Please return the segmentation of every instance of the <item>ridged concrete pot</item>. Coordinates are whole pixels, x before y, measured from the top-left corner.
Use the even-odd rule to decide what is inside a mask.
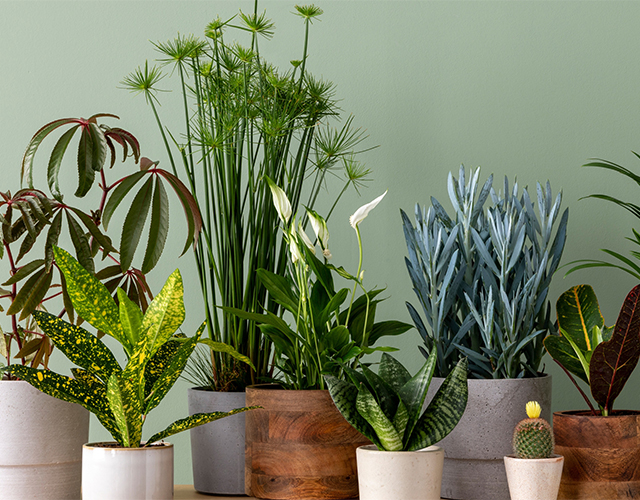
[[[524,409],[527,402],[533,400],[538,401],[542,408],[542,417],[549,421],[550,415],[552,383],[550,374],[535,378],[515,379],[468,380],[469,397],[465,413],[456,428],[443,440],[438,445],[443,447],[445,451],[442,491],[442,498],[461,500],[506,500],[510,499],[503,457],[512,453],[512,442],[513,430],[517,423],[524,418]],[[427,403],[434,396],[444,379],[434,377],[427,396]]]
[[[191,429],[190,431],[194,487],[198,492],[212,494],[245,495],[245,414],[241,413]],[[245,392],[220,392],[197,388],[189,388],[188,393],[189,414],[228,411],[245,406]]]
[[[173,444],[164,443],[142,448],[125,448],[119,447],[114,443],[91,443],[83,445],[82,466],[82,500],[169,500],[173,498]]]
[[[2,434],[0,441],[0,499],[5,500],[76,500],[80,499],[82,446],[88,440],[89,412],[79,405],[58,400],[39,391],[24,381],[0,381],[0,427]]]
[[[544,459],[522,459],[512,455],[504,456],[504,462],[509,488],[511,500],[557,500],[564,462],[564,456],[558,455]]]
[[[357,459],[359,494],[359,500],[440,500],[442,475],[444,460],[444,452],[442,448],[433,446],[417,451],[379,451],[375,445],[360,446],[356,451]]]

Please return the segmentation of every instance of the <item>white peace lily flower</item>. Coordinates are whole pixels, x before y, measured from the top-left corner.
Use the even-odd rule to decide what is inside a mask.
[[[266,179],[271,191],[274,205],[277,211],[280,218],[284,223],[288,223],[292,213],[291,204],[287,197],[285,192],[278,186],[267,176],[265,176]]]
[[[307,214],[311,223],[313,230],[323,249],[327,249],[328,245],[329,233],[325,219],[323,218],[313,210],[307,209]]]
[[[303,258],[299,248],[296,242],[296,238],[292,237],[291,239],[290,237],[290,243],[289,247],[291,255],[292,263],[295,263],[294,264],[299,260],[303,260]]]
[[[330,252],[328,248],[325,248],[322,253],[323,253],[323,255],[326,259],[330,259],[332,258],[332,254]]]
[[[303,228],[301,223],[299,223],[298,228],[298,233],[305,244],[313,253],[315,256],[315,247],[308,236],[307,235]]]
[[[375,208],[384,197],[388,193],[385,191],[382,195],[378,197],[369,203],[360,207],[349,219],[351,226],[356,230],[358,224],[364,220],[372,209]]]

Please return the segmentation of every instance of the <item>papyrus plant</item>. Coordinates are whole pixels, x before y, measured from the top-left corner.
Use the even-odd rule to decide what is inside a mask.
[[[159,62],[170,66],[171,75],[179,81],[184,120],[182,126],[161,116],[159,82],[163,75],[158,68],[145,65],[128,76],[124,83],[127,88],[144,94],[157,121],[175,175],[179,175],[190,188],[203,215],[203,236],[198,243],[195,254],[210,338],[228,343],[252,359],[257,370],[249,372],[244,365],[225,355],[214,353],[197,382],[221,390],[237,390],[272,375],[270,364],[271,342],[252,321],[234,316],[228,311],[232,308],[258,314],[264,308],[276,315],[282,314],[282,307],[255,272],[260,268],[282,276],[287,262],[287,249],[281,246],[276,228],[278,219],[264,175],[268,176],[285,191],[294,214],[302,204],[312,210],[329,173],[343,178],[343,188],[337,198],[351,185],[358,186],[368,172],[355,158],[364,134],[353,126],[351,116],[340,125],[334,85],[313,76],[308,70],[308,42],[310,26],[323,12],[313,5],[295,7],[294,14],[301,18],[304,28],[304,45],[293,54],[290,69],[277,69],[263,54],[266,43],[274,34],[274,24],[263,14],[258,13],[257,0],[252,13],[243,13],[229,20],[216,19],[206,26],[204,39],[184,35],[155,45],[161,54]]]
[[[640,358],[640,285],[633,288],[626,297],[622,305],[617,321],[613,327],[606,327],[593,288],[588,285],[578,285],[569,289],[559,297],[556,304],[557,318],[559,334],[547,336],[544,340],[544,346],[552,357],[564,370],[585,400],[594,416],[596,411],[589,399],[576,382],[574,376],[588,384],[594,399],[598,405],[602,416],[610,415],[615,401],[635,368]]]
[[[64,275],[69,296],[78,314],[95,328],[116,339],[123,347],[127,361],[123,369],[107,346],[94,335],[51,314],[39,311],[33,313],[38,325],[77,368],[72,368],[73,378],[50,371],[17,364],[8,367],[11,373],[49,395],[67,401],[80,404],[94,414],[122,447],[139,447],[143,445],[142,428],[147,416],[163,399],[180,375],[190,355],[201,338],[204,323],[193,337],[174,335],[184,321],[183,284],[180,274],[177,270],[169,277],[159,294],[153,299],[144,313],[130,300],[122,289],[118,289],[119,305],[114,301],[106,287],[94,277],[66,252],[56,247],[54,251],[56,262]],[[229,412],[201,413],[177,421],[149,438],[145,446],[187,429],[250,409],[240,408]],[[228,346],[208,343],[210,348],[227,352],[243,361],[249,361]]]

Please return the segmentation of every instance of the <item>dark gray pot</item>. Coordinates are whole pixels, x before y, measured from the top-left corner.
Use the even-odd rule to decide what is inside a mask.
[[[506,500],[510,499],[503,457],[512,453],[512,442],[513,430],[517,423],[526,417],[525,406],[528,401],[537,400],[542,407],[542,417],[550,421],[551,413],[551,375],[545,375],[539,378],[482,380],[469,379],[469,398],[465,413],[456,428],[438,444],[445,449],[445,459],[441,494],[443,498],[469,500]],[[427,396],[427,402],[431,399],[444,380],[434,377]]]
[[[245,495],[244,469],[245,465],[245,417],[243,413],[203,425],[190,430],[194,487],[196,491],[211,494]],[[189,388],[188,393],[189,415],[203,412],[226,411],[245,406],[245,392],[218,392],[195,388]]]

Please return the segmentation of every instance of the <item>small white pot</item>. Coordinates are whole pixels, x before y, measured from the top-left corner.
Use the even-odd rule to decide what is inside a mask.
[[[564,460],[563,456],[558,455],[545,459],[523,459],[510,455],[504,457],[505,466],[511,500],[557,500]]]
[[[82,500],[165,500],[173,498],[173,445],[169,443],[162,443],[143,448],[123,448],[114,443],[92,443],[83,445],[82,468]]]
[[[356,449],[358,474],[359,496],[360,500],[440,500],[444,454],[444,450],[436,445],[417,451],[379,451],[375,445],[366,445]]]

